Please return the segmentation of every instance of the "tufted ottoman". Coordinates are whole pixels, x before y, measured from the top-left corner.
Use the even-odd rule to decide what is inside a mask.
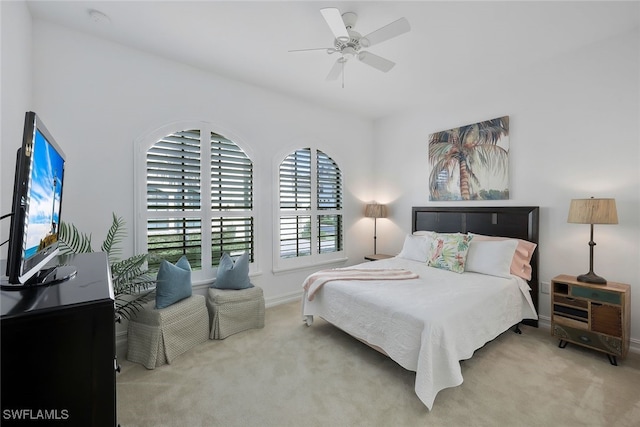
[[[223,339],[233,334],[250,329],[264,327],[265,307],[263,292],[262,288],[255,286],[251,288],[236,290],[209,288],[206,303],[209,314],[210,326],[210,339]]]
[[[173,359],[198,344],[207,340],[209,332],[209,322],[204,295],[192,295],[165,308],[155,309],[155,301],[150,301],[144,304],[137,314],[129,320],[128,329],[128,344],[127,359],[143,365],[148,369],[153,369],[166,363],[170,364]]]

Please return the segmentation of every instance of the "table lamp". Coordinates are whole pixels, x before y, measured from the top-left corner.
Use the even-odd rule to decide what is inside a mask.
[[[589,272],[577,277],[577,281],[598,284],[606,284],[607,282],[604,278],[595,274],[593,270],[593,259],[594,247],[596,244],[593,240],[593,236],[594,224],[618,224],[617,212],[616,208],[615,199],[605,198],[592,198],[586,199],[571,199],[567,223],[590,224],[590,239],[589,243],[590,249]]]

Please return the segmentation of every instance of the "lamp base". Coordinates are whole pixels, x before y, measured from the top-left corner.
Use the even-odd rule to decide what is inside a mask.
[[[592,271],[588,273],[584,274],[577,277],[577,281],[582,282],[596,284],[607,284],[607,282],[604,278],[597,275]]]

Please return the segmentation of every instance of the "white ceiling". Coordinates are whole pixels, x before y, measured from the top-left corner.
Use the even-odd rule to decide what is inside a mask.
[[[456,93],[463,93],[477,85],[492,84],[504,76],[577,48],[638,28],[640,20],[640,2],[575,2],[401,1],[253,1],[27,1],[33,18],[47,20],[228,77],[308,100],[314,103],[375,119]],[[346,63],[344,89],[340,80],[329,82],[324,80],[337,57],[322,51],[288,53],[292,49],[333,47],[333,37],[319,10],[324,7],[337,7],[342,12],[355,12],[359,17],[354,29],[364,35],[401,17],[406,17],[413,29],[409,32],[370,48],[371,52],[396,62],[396,66],[388,73],[383,73],[355,60]],[[109,16],[109,22],[97,22],[89,17],[90,8]]]

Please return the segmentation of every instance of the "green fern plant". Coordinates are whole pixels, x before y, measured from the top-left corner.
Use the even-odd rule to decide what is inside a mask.
[[[110,267],[115,298],[116,312],[122,316],[128,319],[140,309],[142,305],[150,299],[152,293],[149,289],[156,282],[148,273],[147,266],[148,254],[135,255],[125,259],[121,259],[122,250],[120,244],[126,236],[126,224],[124,220],[113,213],[112,223],[101,246],[101,251],[107,253]],[[59,233],[59,246],[61,254],[71,254],[93,252],[90,234],[80,232],[75,225],[61,222]]]

